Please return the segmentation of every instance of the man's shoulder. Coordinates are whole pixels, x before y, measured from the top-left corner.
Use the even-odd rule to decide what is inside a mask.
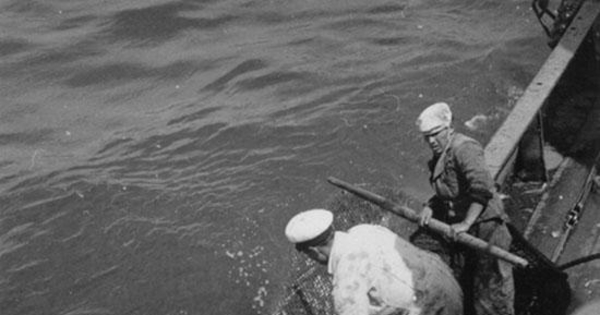
[[[368,224],[364,223],[366,224],[359,224],[354,226],[348,230],[348,233],[353,235],[362,234],[373,234],[382,233],[384,234],[391,233],[391,231],[385,227],[380,225],[372,224]]]
[[[481,143],[475,139],[471,137],[461,133],[456,132],[453,138],[452,144],[456,147],[458,147],[464,144],[468,144],[481,146]]]
[[[396,235],[391,231],[383,226],[375,224],[360,224],[354,226],[347,231],[348,235],[349,235],[356,240],[360,240],[368,243],[376,240],[380,240],[386,238],[392,238]]]
[[[454,156],[458,156],[467,157],[474,155],[483,154],[483,148],[480,142],[470,137],[463,134],[457,133],[454,137],[452,143],[452,151]]]
[[[373,244],[383,245],[384,244],[388,244],[388,245],[396,243],[399,237],[398,235],[389,229],[383,226],[375,224],[360,224],[355,226],[348,230],[348,234],[352,237],[358,242],[364,244],[368,246],[373,246]]]

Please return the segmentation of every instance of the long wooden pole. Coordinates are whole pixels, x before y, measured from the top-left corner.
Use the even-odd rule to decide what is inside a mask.
[[[333,177],[329,177],[327,181],[336,186],[352,193],[358,196],[410,221],[415,223],[419,223],[420,217],[415,211],[408,207],[400,205],[381,196],[358,187],[352,185],[348,183]],[[456,238],[456,241],[478,250],[482,251],[513,264],[522,267],[526,267],[529,265],[528,261],[501,248],[490,244],[478,238],[466,233],[459,233]],[[447,236],[450,232],[450,226],[438,220],[432,218],[427,227],[434,231]]]

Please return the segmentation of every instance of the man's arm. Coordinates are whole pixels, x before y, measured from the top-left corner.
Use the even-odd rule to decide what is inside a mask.
[[[357,252],[345,255],[339,262],[334,274],[334,284],[333,293],[335,309],[338,315],[368,315],[370,304],[368,294],[370,287],[370,282],[367,277],[370,266],[368,253],[364,252]]]
[[[453,235],[449,235],[453,239],[455,239],[457,234],[467,232],[470,228],[475,222],[482,212],[485,206],[477,202],[472,202],[467,212],[465,219],[461,222],[451,225]]]
[[[452,231],[456,234],[468,231],[476,221],[484,210],[489,200],[493,197],[494,183],[485,163],[484,153],[483,149],[478,143],[472,142],[465,142],[456,152],[456,157],[460,168],[464,176],[468,183],[468,188],[467,193],[471,203],[463,221],[452,225]],[[450,235],[454,238],[456,235]]]
[[[459,166],[468,184],[467,193],[469,198],[483,205],[487,205],[488,201],[493,197],[494,185],[495,185],[485,162],[484,152],[482,147],[477,143],[468,141],[455,151],[455,156]]]

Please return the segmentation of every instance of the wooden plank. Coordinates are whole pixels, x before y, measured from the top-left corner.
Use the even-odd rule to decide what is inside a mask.
[[[583,215],[574,233],[565,247],[565,251],[559,260],[559,264],[563,264],[571,261],[575,259],[586,257],[592,254],[600,253],[600,212],[596,210],[600,208],[600,193],[597,191],[590,196],[586,203]],[[576,266],[566,270],[569,277],[569,281],[572,291],[574,303],[571,308],[578,307],[588,302],[600,300],[600,260],[593,260]]]
[[[590,172],[590,168],[588,163],[580,163],[572,159],[570,163],[566,163],[560,179],[545,193],[546,197],[544,202],[539,204],[534,212],[535,216],[532,217],[524,234],[532,244],[543,254],[548,258],[552,258],[564,232],[564,225],[568,213],[578,201],[584,183]]]
[[[508,163],[516,151],[520,140],[542,107],[575,54],[596,18],[600,13],[600,0],[589,0],[584,2],[577,15],[561,39],[559,43],[525,91],[503,124],[494,135],[485,149],[485,156],[488,167],[494,179],[501,184],[504,179],[503,172],[504,168],[509,167]]]
[[[558,261],[559,265],[570,262],[571,260],[588,256],[593,254],[600,253],[600,211],[596,211],[600,206],[600,192],[594,191],[585,203],[585,208],[582,212],[582,215],[566,245],[563,253]],[[586,263],[589,266],[594,265],[595,267],[600,268],[600,260],[598,260]],[[598,284],[600,285],[600,280]],[[598,293],[600,296],[600,291]]]

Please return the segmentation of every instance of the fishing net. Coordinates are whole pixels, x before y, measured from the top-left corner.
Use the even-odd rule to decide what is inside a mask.
[[[279,305],[277,311],[272,315],[327,315],[334,314],[333,303],[331,296],[332,285],[325,267],[321,266],[312,265],[303,270],[292,284],[285,289],[286,293],[286,299]]]
[[[513,274],[515,285],[515,309],[517,315],[565,315],[568,307],[571,301],[571,290],[568,281],[568,275],[563,271],[558,269],[556,265],[529,243],[515,227],[509,224],[508,226],[513,238],[510,251],[515,254],[526,259],[529,263],[528,268],[515,268]]]
[[[514,268],[515,290],[515,307],[516,315],[565,315],[569,304],[571,293],[566,274],[560,270],[549,260],[529,243],[514,226],[509,225],[509,229],[514,238],[510,250],[511,252],[526,259],[531,265],[526,268]],[[330,277],[327,273],[326,266],[319,265],[299,254],[294,257],[295,280],[285,286],[285,297],[277,306],[276,311],[271,315],[335,315],[331,294],[332,286]],[[330,202],[329,209],[335,213],[334,226],[339,230],[345,230],[359,223],[372,223],[384,225],[407,240],[416,227],[414,223],[409,222],[349,193],[340,193]],[[421,203],[405,194],[400,190],[395,191],[383,188],[376,188],[371,190],[395,202],[414,209],[419,209]]]

